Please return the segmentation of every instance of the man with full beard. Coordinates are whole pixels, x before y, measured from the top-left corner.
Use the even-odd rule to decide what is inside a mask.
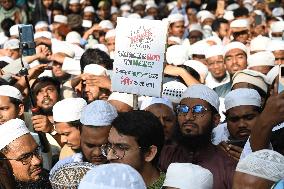
[[[60,100],[60,84],[56,79],[49,77],[43,77],[36,79],[31,88],[33,93],[36,105],[38,109],[38,110],[32,117],[32,123],[35,131],[40,132],[46,133],[50,133],[56,141],[60,144],[60,137],[55,131],[53,118],[52,109],[56,102]]]
[[[209,170],[213,173],[214,181],[213,189],[231,189],[233,176],[237,162],[233,158],[229,157],[220,149],[216,146],[212,145],[211,140],[211,134],[212,130],[219,122],[220,117],[218,113],[219,107],[219,99],[217,94],[211,89],[204,85],[198,84],[189,87],[183,94],[180,103],[177,107],[177,112],[179,128],[175,137],[177,143],[164,146],[161,154],[160,161],[161,168],[165,171],[170,164],[174,162],[185,163],[191,163],[199,165]]]
[[[48,172],[42,168],[42,159],[39,147],[33,138],[25,124],[25,122],[19,119],[11,119],[5,123],[0,126],[0,152],[1,154],[0,161],[5,161],[9,166],[5,168],[8,169],[13,173],[9,176],[11,177],[6,177],[6,180],[0,181],[5,183],[0,183],[0,187],[3,184],[7,187],[18,189],[50,189],[52,188],[49,182],[48,177]],[[7,180],[9,178],[9,183]]]

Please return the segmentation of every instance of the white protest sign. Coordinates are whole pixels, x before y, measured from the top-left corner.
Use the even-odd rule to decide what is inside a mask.
[[[112,90],[115,91],[135,94],[160,97],[162,89],[163,68],[167,33],[169,23],[158,20],[135,19],[119,17],[117,21],[115,45],[115,54],[112,78]]]

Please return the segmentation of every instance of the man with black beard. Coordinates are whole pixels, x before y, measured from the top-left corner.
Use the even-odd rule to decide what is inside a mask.
[[[40,132],[47,133],[51,134],[56,141],[60,144],[60,135],[57,134],[54,128],[54,124],[52,110],[53,106],[60,100],[60,84],[56,79],[49,77],[41,77],[37,79],[36,79],[31,88],[33,93],[37,109],[37,112],[33,114],[32,118],[32,124],[35,131]]]
[[[169,145],[165,145],[162,151],[160,159],[160,164],[163,171],[167,169],[170,164],[175,162],[182,163],[191,163],[199,165],[211,171],[214,178],[214,189],[231,189],[233,176],[237,162],[232,158],[228,156],[220,149],[211,143],[211,134],[212,130],[219,122],[220,117],[218,113],[219,107],[219,99],[217,94],[211,89],[204,85],[198,84],[189,87],[183,94],[180,103],[177,107],[177,111],[179,128],[176,133],[175,139],[176,143]]]

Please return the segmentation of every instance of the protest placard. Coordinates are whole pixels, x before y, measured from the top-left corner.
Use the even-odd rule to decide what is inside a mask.
[[[158,20],[135,19],[119,17],[117,21],[115,45],[115,54],[112,78],[112,90],[115,91],[150,96],[160,97],[161,95],[162,88],[163,68],[168,27],[168,23]]]

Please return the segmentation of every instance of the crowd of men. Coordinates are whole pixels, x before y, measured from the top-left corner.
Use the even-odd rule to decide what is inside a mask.
[[[49,189],[77,188],[82,189],[225,189],[284,189],[284,85],[281,77],[284,73],[284,28],[284,0],[207,0],[111,0],[92,1],[88,0],[0,0],[0,183],[0,189],[26,188]],[[111,78],[116,49],[115,40],[118,37],[115,30],[118,16],[132,19],[161,20],[169,24],[166,46],[164,69],[161,97],[154,97],[130,94],[113,91]],[[34,28],[35,54],[24,57],[19,35],[20,24],[32,24]]]

